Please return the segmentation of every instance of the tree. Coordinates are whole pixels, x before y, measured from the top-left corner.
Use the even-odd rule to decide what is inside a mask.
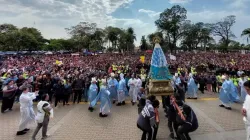
[[[167,43],[168,41],[171,52],[176,48],[176,44],[178,40],[182,37],[183,33],[183,23],[187,22],[186,21],[187,15],[186,17],[187,12],[186,9],[178,5],[176,5],[171,8],[172,9],[166,9],[162,14],[161,12],[160,17],[159,19],[155,21],[156,26],[166,35]]]
[[[183,35],[183,39],[181,44],[182,46],[183,47],[190,51],[190,50],[197,49],[199,47],[204,48],[202,49],[206,50],[207,44],[212,41],[213,41],[213,38],[209,35],[211,34],[211,30],[208,28],[207,28],[206,24],[205,24],[201,22],[195,23],[197,24],[192,24],[187,22],[184,27],[185,27],[185,29]]]
[[[240,44],[240,42],[232,40],[231,40],[228,47],[229,50],[240,50],[245,47],[242,46],[242,44]]]
[[[104,30],[100,29],[97,29],[94,34],[91,35],[90,38],[91,39],[90,48],[93,48],[90,50],[94,50],[98,51],[96,50],[101,50],[103,49],[103,45],[105,37]]]
[[[107,33],[106,38],[108,40],[112,43],[112,47],[115,48],[117,47],[117,42],[119,38],[119,36],[121,33],[122,32],[121,29],[110,26],[105,29]],[[110,43],[109,46],[110,48]]]
[[[8,51],[12,50],[12,51],[29,50],[29,51],[33,50],[37,50],[39,45],[39,43],[35,37],[34,35],[29,32],[25,31],[21,29],[17,29],[13,30],[9,30],[2,33],[2,36],[4,36],[4,40],[2,48],[3,50]]]
[[[10,32],[16,30],[17,30],[19,29],[15,26],[11,24],[0,24],[0,32],[1,34]]]
[[[162,32],[154,32],[156,33],[149,34],[148,37],[150,43],[153,47],[155,44],[154,39],[155,37],[159,37],[161,40],[160,46],[161,44],[162,46],[164,41],[163,34]]]
[[[65,50],[69,51],[76,50],[78,49],[74,47],[75,45],[73,40],[71,39],[51,39],[49,42],[49,44],[45,44],[42,46],[42,50],[51,51],[56,51]]]
[[[21,29],[20,28],[20,32],[22,36],[21,43],[20,45],[25,49],[30,50],[28,51],[40,50],[40,48],[45,42],[43,41],[45,41],[40,31],[35,28],[31,28],[25,27]]]
[[[134,32],[134,29],[131,27],[129,27],[126,31],[126,37],[127,35],[126,39],[127,37],[126,41],[127,49],[125,50],[129,51],[130,49],[130,51],[134,49],[134,40],[136,40],[136,36]]]
[[[141,44],[140,48],[143,52],[144,51],[148,49],[148,44],[146,40],[145,36],[142,36],[141,40]]]
[[[0,46],[2,50],[8,50],[12,49],[13,45],[12,43],[15,41],[15,38],[12,37],[12,35],[17,35],[14,33],[17,33],[18,29],[17,27],[11,24],[0,24]],[[11,48],[10,46],[11,44]]]
[[[80,37],[78,36],[82,37],[86,35],[90,35],[94,33],[97,29],[97,24],[95,23],[81,22],[75,26],[69,27],[71,28],[66,28],[66,30],[71,36],[76,37],[74,36]]]
[[[76,42],[78,43],[78,50],[79,52],[81,48],[87,48],[89,49],[91,35],[92,35],[98,30],[97,25],[96,23],[81,22],[75,26],[69,27],[71,28],[66,28],[66,32],[67,31],[70,36],[71,34],[72,39]]]
[[[248,29],[243,30],[241,36],[246,36],[247,37],[247,41],[248,43],[248,39],[250,38],[250,28],[246,28]]]
[[[221,40],[224,46],[226,46],[223,48],[227,49],[229,45],[231,38],[234,38],[235,36],[233,32],[231,30],[232,27],[236,21],[236,17],[234,15],[230,15],[223,19],[223,21],[220,21],[214,24],[211,24],[210,27],[212,32],[214,36],[218,36],[221,37]]]

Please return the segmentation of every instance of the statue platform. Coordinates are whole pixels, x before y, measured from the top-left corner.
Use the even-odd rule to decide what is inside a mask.
[[[171,85],[171,81],[169,80],[149,80],[148,90],[149,94],[149,95],[162,96],[172,95],[174,94],[174,90]]]

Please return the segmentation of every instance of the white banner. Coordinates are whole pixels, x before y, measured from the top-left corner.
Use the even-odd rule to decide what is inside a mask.
[[[245,50],[241,50],[241,54],[245,54]]]
[[[170,54],[170,59],[172,60],[176,60],[176,56]]]

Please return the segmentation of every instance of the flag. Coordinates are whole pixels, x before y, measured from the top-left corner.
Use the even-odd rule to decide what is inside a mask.
[[[145,63],[145,56],[140,56],[140,61],[141,63]]]
[[[56,60],[55,64],[60,66],[61,65],[63,64],[62,61],[60,61]]]
[[[233,58],[230,63],[233,65],[237,64],[236,63]]]

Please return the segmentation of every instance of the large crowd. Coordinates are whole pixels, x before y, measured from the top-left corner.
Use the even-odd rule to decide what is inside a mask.
[[[85,102],[89,101],[89,111],[93,111],[97,101],[101,100],[100,117],[106,117],[111,107],[110,102],[117,102],[117,106],[125,105],[125,96],[130,96],[132,105],[135,105],[138,99],[139,115],[145,115],[142,110],[153,108],[154,116],[158,114],[157,108],[159,107],[159,102],[153,96],[141,103],[141,99],[144,99],[146,84],[149,78],[151,58],[151,54],[101,54],[90,56],[64,54],[66,55],[43,55],[21,56],[7,56],[2,59],[0,69],[2,89],[2,105],[1,112],[11,111],[15,100],[20,101],[21,105],[28,101],[27,106],[32,110],[33,99],[40,101],[41,107],[39,108],[42,112],[47,109],[44,113],[53,113],[49,104],[53,102],[55,108],[60,101],[64,105],[69,105],[69,100],[72,99],[73,103],[79,103],[84,99]],[[177,92],[182,92],[183,97],[170,97],[174,100],[185,100],[186,91],[188,98],[197,99],[198,84],[201,92],[204,93],[205,89],[216,94],[223,86],[225,80],[232,81],[228,86],[235,102],[239,92],[243,92],[244,84],[247,80],[250,69],[250,54],[230,53],[225,54],[221,53],[207,52],[192,53],[186,52],[179,52],[174,59],[167,55],[166,56],[170,71],[173,75],[173,86]],[[28,130],[26,127],[27,122],[23,118],[30,118],[24,116],[21,120],[17,135],[24,135]],[[33,136],[33,140],[41,127],[47,127],[48,121],[44,125],[43,117]],[[171,105],[163,102],[163,105],[170,116]],[[189,137],[188,134],[179,131],[178,136]],[[198,128],[198,122],[189,122],[192,123],[197,123],[193,131]],[[232,108],[226,104],[221,104],[228,109]],[[143,132],[144,139],[149,132]],[[170,126],[171,136],[173,139],[174,137]],[[152,102],[153,107],[145,102]],[[194,113],[188,106],[189,113]],[[247,93],[244,89],[244,100]],[[35,92],[30,96],[28,95],[31,91]],[[29,112],[33,117],[34,112]],[[175,123],[173,119],[169,123]],[[184,130],[191,130],[188,127]],[[159,122],[159,119],[153,123]],[[141,56],[145,56],[143,60]],[[46,119],[49,119],[49,114]],[[47,137],[45,132],[44,137]],[[166,101],[165,97],[162,99]],[[44,109],[44,103],[46,106]]]

